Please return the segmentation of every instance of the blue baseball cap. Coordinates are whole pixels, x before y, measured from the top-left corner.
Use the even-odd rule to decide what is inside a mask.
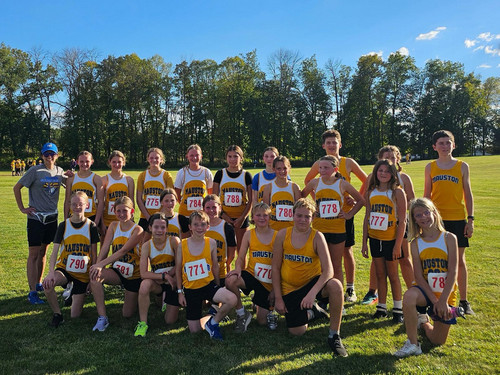
[[[58,150],[57,146],[53,143],[47,142],[49,143],[44,144],[41,150],[41,152],[42,154],[48,151],[52,151],[53,152],[56,154],[58,154]]]

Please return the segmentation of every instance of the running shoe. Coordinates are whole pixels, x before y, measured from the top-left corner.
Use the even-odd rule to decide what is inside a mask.
[[[420,313],[418,314],[417,329],[420,329],[422,325],[428,322],[429,322],[429,316],[426,314],[420,314]]]
[[[401,358],[406,357],[413,355],[418,355],[422,354],[420,343],[416,344],[413,344],[407,339],[402,348],[395,352],[394,356]]]
[[[466,301],[460,301],[459,305],[462,309],[463,308],[465,314],[470,315],[475,315],[475,313],[472,309],[470,304],[471,303],[465,300]]]
[[[208,315],[214,316],[218,313],[219,309],[219,306],[214,304],[212,304],[208,311]],[[225,315],[221,320],[221,322],[229,322],[230,320],[229,316]]]
[[[35,290],[38,292],[43,292],[44,290],[42,283],[37,283],[36,286]]]
[[[392,320],[395,324],[396,323],[402,324],[404,322],[404,318],[403,314],[399,312],[394,312],[394,310],[392,316]]]
[[[383,310],[377,309],[375,313],[372,316],[373,319],[386,318],[388,316],[387,311],[388,310]]]
[[[313,319],[310,321],[319,319],[321,318],[324,318],[329,319],[329,315],[328,311],[317,303],[314,303],[313,308],[312,306],[313,315]]]
[[[34,291],[31,291],[28,295],[28,301],[32,304],[34,305],[43,304],[46,302],[42,300],[41,300],[38,295],[38,292]]]
[[[248,326],[252,318],[252,314],[250,312],[245,310],[245,314],[241,316],[237,316],[236,319],[234,331],[237,333],[241,333],[246,332]]]
[[[378,302],[378,298],[377,294],[374,293],[369,291],[364,297],[361,303],[361,304],[366,305],[372,305],[377,303]]]
[[[277,313],[273,310],[268,313],[266,317],[267,322],[267,326],[269,330],[276,330],[278,326],[278,317]]]
[[[52,320],[49,324],[49,326],[56,328],[58,328],[63,322],[64,324],[64,320],[62,315],[54,312]]]
[[[139,321],[136,327],[136,329],[134,335],[135,337],[142,336],[140,337],[145,337],[148,329],[148,325],[143,321]]]
[[[101,332],[105,331],[109,324],[108,318],[105,316],[99,316],[95,326],[94,325],[93,331],[97,331],[96,330]]]
[[[349,303],[353,303],[357,301],[357,296],[355,292],[352,288],[347,288],[344,297],[345,302]]]
[[[220,327],[218,323],[213,322],[213,318],[211,318],[206,322],[205,327],[205,329],[209,334],[212,339],[220,341],[223,341],[223,337],[220,331]]]
[[[345,348],[342,343],[340,336],[336,334],[332,336],[334,337],[328,337],[328,344],[332,350],[334,354],[338,356],[346,357],[349,355],[348,354]]]

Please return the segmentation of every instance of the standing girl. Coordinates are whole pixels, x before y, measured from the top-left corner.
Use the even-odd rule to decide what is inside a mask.
[[[271,183],[276,177],[273,167],[273,162],[275,158],[280,155],[276,147],[267,147],[264,151],[263,158],[266,168],[262,171],[258,173],[253,177],[252,184],[252,204],[254,205],[262,201],[263,189],[265,185]]]
[[[339,161],[335,156],[328,155],[320,158],[318,162],[319,178],[315,178],[309,182],[302,191],[302,197],[305,197],[312,192],[314,192],[318,215],[314,217],[312,227],[324,234],[327,243],[334,269],[334,276],[343,284],[343,274],[342,261],[346,237],[346,230],[345,221],[351,219],[361,208],[365,202],[362,196],[350,183],[343,179],[338,171]],[[342,209],[344,205],[344,197],[346,192],[353,197],[356,202],[352,209],[346,213]]]
[[[387,308],[386,304],[387,294],[387,276],[390,280],[393,298],[393,322],[403,323],[402,304],[402,294],[398,271],[398,259],[402,257],[401,248],[405,229],[406,217],[406,197],[404,191],[399,186],[396,167],[390,161],[383,159],[376,163],[369,181],[365,198],[366,204],[366,211],[363,229],[362,255],[368,259],[368,238],[370,245],[370,251],[375,264],[379,294],[379,301],[373,318],[387,317]]]
[[[288,174],[291,169],[290,161],[284,156],[277,156],[273,162],[273,169],[276,174],[276,180],[264,186],[263,195],[263,201],[271,207],[270,226],[275,230],[279,230],[284,228],[293,226],[293,208],[294,204],[301,196],[300,187],[288,179]]]
[[[186,157],[189,164],[178,171],[174,185],[175,190],[180,201],[179,214],[183,216],[187,219],[192,212],[197,210],[201,210],[204,197],[212,192],[213,178],[212,172],[207,168],[200,165],[202,158],[202,151],[199,145],[194,144],[189,146],[186,153]],[[182,237],[184,238],[189,236],[189,234],[183,234]]]
[[[391,161],[397,168],[399,185],[405,192],[407,200],[407,205],[415,196],[412,180],[408,174],[402,172],[402,168],[400,164],[401,158],[401,154],[399,148],[393,145],[389,145],[381,148],[378,153],[378,160],[386,159]],[[408,289],[411,287],[414,279],[410,253],[409,248],[409,242],[406,241],[407,235],[407,226],[406,228],[402,245],[403,257],[399,259],[399,264],[403,278]],[[377,288],[377,281],[373,259],[370,268],[370,283],[369,290],[363,299],[363,304],[371,304],[376,303],[377,296],[376,292]]]
[[[96,263],[90,267],[90,284],[98,314],[98,320],[93,330],[103,331],[108,327],[109,323],[106,312],[103,284],[112,285],[122,285],[125,289],[125,295],[122,313],[125,318],[131,318],[137,309],[138,293],[141,282],[140,268],[140,242],[143,230],[132,219],[134,211],[132,199],[124,195],[115,201],[114,211],[118,220],[111,223],[105,237]],[[103,268],[109,264],[113,264],[112,268]],[[112,250],[112,255],[108,257],[110,246]]]
[[[439,345],[445,344],[451,324],[456,324],[456,316],[463,316],[464,311],[462,307],[455,307],[457,295],[458,251],[457,239],[455,235],[445,230],[440,214],[433,202],[426,198],[419,198],[411,202],[409,214],[409,238],[412,239],[411,247],[416,285],[405,292],[403,306],[406,331],[408,337],[403,347],[393,354],[398,357],[404,357],[412,355],[418,355],[422,353],[418,338],[417,330],[420,325],[431,343]],[[429,321],[426,311],[430,314],[434,322],[433,326]]]
[[[221,197],[222,209],[222,217],[225,221],[233,226],[236,236],[238,247],[240,246],[243,237],[249,226],[248,216],[252,205],[252,178],[251,174],[242,168],[243,160],[243,151],[238,145],[233,145],[228,148],[226,154],[227,168],[219,170],[215,175],[213,185],[213,193]]]
[[[203,201],[203,211],[209,216],[209,228],[205,235],[207,237],[212,238],[216,241],[217,249],[217,258],[219,266],[219,277],[221,286],[225,286],[225,279],[235,255],[236,243],[235,234],[233,226],[228,223],[220,217],[222,208],[220,198],[214,194],[208,194]]]
[[[172,324],[177,320],[179,307],[177,294],[176,292],[177,286],[175,272],[175,250],[180,243],[180,238],[167,235],[168,221],[164,213],[159,212],[150,216],[149,221],[149,228],[152,235],[151,239],[143,244],[141,249],[140,270],[141,276],[143,280],[140,287],[138,299],[140,320],[136,328],[134,336],[145,336],[148,329],[148,312],[150,304],[150,292],[161,295],[165,292],[166,294],[165,300],[166,304],[165,317],[166,324]]]
[[[108,164],[111,168],[111,173],[105,175],[102,179],[104,194],[103,221],[104,225],[102,226],[104,230],[114,221],[117,220],[114,210],[115,201],[120,197],[127,196],[132,200],[132,205],[134,208],[134,181],[131,177],[124,174],[122,170],[126,163],[125,155],[121,151],[115,150],[109,155]]]
[[[143,172],[138,176],[137,185],[136,198],[138,206],[141,212],[141,216],[139,224],[146,232],[148,229],[148,220],[151,215],[159,211],[161,207],[160,198],[161,192],[166,188],[173,188],[173,181],[169,172],[162,169],[161,167],[164,163],[164,156],[162,150],[158,148],[149,148],[147,155],[147,159],[149,166],[147,170]]]
[[[92,154],[87,151],[81,151],[77,157],[77,163],[79,167],[79,171],[72,177],[68,178],[66,185],[66,192],[64,206],[64,214],[65,218],[68,218],[72,212],[70,208],[70,199],[73,192],[82,191],[86,193],[89,199],[89,204],[85,211],[85,216],[94,222],[99,229],[102,218],[104,202],[104,192],[101,177],[97,175],[90,169],[94,161]]]

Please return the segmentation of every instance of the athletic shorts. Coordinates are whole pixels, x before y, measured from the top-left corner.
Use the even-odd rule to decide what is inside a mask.
[[[172,290],[172,288],[170,284],[164,283],[165,284],[161,284],[162,291],[163,292],[157,295],[161,297],[164,291],[165,293],[165,297],[164,302],[169,305],[176,306],[180,306],[178,299],[178,295],[177,290]]]
[[[240,227],[241,229],[248,228],[250,226],[249,217],[250,216],[247,216]],[[231,218],[232,220],[236,220],[238,218]]]
[[[346,234],[345,247],[351,247],[355,245],[355,236],[354,221],[354,217],[350,219],[345,221]]]
[[[388,261],[393,261],[393,251],[396,241],[397,240],[388,241],[384,241],[376,239],[369,238],[370,251],[372,258],[384,258]],[[401,249],[399,249],[400,253],[397,259],[403,258],[404,256]]]
[[[149,225],[148,220],[144,218],[140,218],[138,224],[145,232],[150,233],[152,233],[149,230]]]
[[[245,283],[245,288],[241,289],[243,293],[248,296],[253,289],[254,295],[252,299],[253,303],[258,306],[267,310],[269,310],[269,306],[270,307],[268,298],[270,293],[263,285],[263,284],[247,271],[243,270],[241,273],[241,277]]]
[[[184,233],[190,232],[189,231],[189,217],[184,216],[182,215],[178,215],[178,220],[181,232]]]
[[[469,240],[468,238],[464,236],[464,231],[466,223],[466,221],[464,220],[453,221],[447,220],[443,220],[444,226],[446,230],[447,231],[453,233],[457,237],[458,247],[469,247]]]
[[[323,233],[324,236],[327,243],[328,244],[338,244],[343,242],[346,241],[346,233]]]
[[[74,295],[85,294],[87,290],[88,283],[85,283],[71,276],[65,269],[61,268],[56,268],[56,271],[60,271],[66,278],[67,279],[67,283],[72,282],[73,282],[73,287],[70,295]],[[67,284],[66,284],[61,287],[66,288]]]
[[[288,312],[285,315],[286,323],[288,328],[300,327],[308,323],[308,317],[307,310],[300,309],[300,305],[303,299],[309,292],[313,287],[319,279],[319,274],[304,286],[299,289],[289,293],[283,296],[284,303]],[[328,304],[328,297],[321,297],[321,290],[316,296],[317,300]]]
[[[58,225],[57,220],[48,224],[44,224],[37,220],[33,219],[27,219],[27,225],[28,243],[30,247],[35,246],[39,246],[42,244],[50,244],[54,239],[57,229]]]
[[[207,300],[214,302],[212,300],[217,291],[221,288],[212,280],[209,284],[201,288],[195,289],[189,289],[185,288],[184,291],[187,305],[186,308],[186,320],[197,320],[201,319],[202,315],[202,306],[204,301]]]
[[[125,289],[126,290],[130,292],[138,293],[142,280],[141,278],[131,279],[124,278],[120,272],[116,269],[115,268],[111,268],[112,270],[116,272],[119,277],[121,281],[121,283]]]
[[[427,305],[425,306],[421,306],[417,305],[416,308],[419,314],[425,314],[427,313],[434,321],[438,321],[444,324],[452,325],[457,323],[456,318],[453,318],[449,320],[445,321],[441,320],[439,317],[433,316],[433,308],[434,306],[424,291],[420,286],[416,285],[412,287],[418,288],[425,298],[426,300]]]

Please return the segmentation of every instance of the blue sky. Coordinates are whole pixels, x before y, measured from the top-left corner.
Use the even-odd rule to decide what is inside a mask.
[[[96,49],[101,60],[109,55],[119,56],[134,53],[145,59],[157,54],[175,65],[183,60],[204,59],[210,58],[220,62],[225,58],[256,50],[263,70],[267,71],[267,62],[270,56],[279,49],[297,50],[302,58],[316,55],[319,65],[324,66],[328,59],[337,60],[346,65],[354,66],[361,55],[378,52],[385,60],[390,53],[399,50],[415,58],[417,66],[423,67],[428,59],[436,58],[464,63],[466,73],[475,72],[485,78],[500,75],[500,0],[454,1],[443,0],[397,1],[332,0],[314,1],[263,1],[213,0],[197,1],[153,0],[133,1],[129,0],[113,1],[78,0],[38,1],[26,0],[21,2],[4,0],[0,6],[0,41],[11,47],[28,51],[35,47],[51,52],[59,52],[66,48]]]

